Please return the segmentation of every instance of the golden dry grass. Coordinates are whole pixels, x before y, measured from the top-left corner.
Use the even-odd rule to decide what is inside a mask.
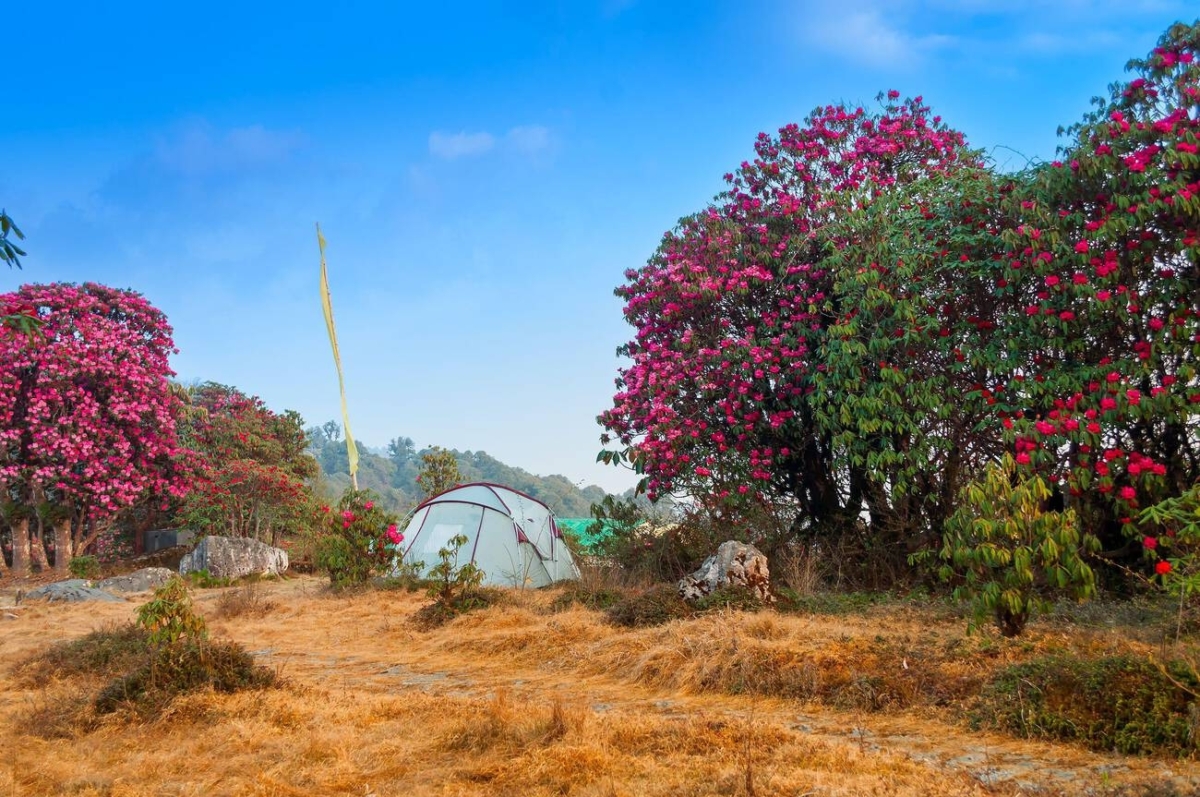
[[[552,612],[553,592],[514,593],[511,601],[423,632],[410,619],[426,601],[421,594],[381,591],[334,597],[314,578],[261,585],[272,611],[228,613],[227,590],[201,590],[196,597],[214,636],[238,640],[286,679],[286,688],[232,695],[205,693],[180,698],[154,723],[88,716],[85,691],[95,685],[62,679],[36,685],[12,675],[14,665],[57,640],[75,638],[105,624],[131,620],[137,604],[22,605],[0,630],[0,795],[574,795],[581,797],[684,795],[982,795],[1120,793],[1164,783],[1168,767],[1181,794],[1200,784],[1200,764],[1102,755],[1074,747],[968,732],[954,710],[995,668],[1048,651],[1121,652],[1139,647],[1112,634],[1061,631],[1038,626],[1016,643],[986,634],[966,637],[961,622],[899,608],[873,609],[864,616],[832,617],[726,612],[641,630],[617,629],[586,609]]]

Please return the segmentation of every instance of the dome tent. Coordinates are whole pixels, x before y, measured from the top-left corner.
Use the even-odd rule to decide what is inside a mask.
[[[483,584],[498,586],[544,586],[560,580],[577,579],[579,574],[550,509],[533,497],[507,487],[488,483],[472,483],[459,486],[428,499],[417,507],[403,531],[406,545],[401,559],[407,566],[423,561],[422,576],[439,561],[438,551],[448,546],[451,539],[460,534],[468,537],[458,556],[458,566],[471,562],[484,572]]]

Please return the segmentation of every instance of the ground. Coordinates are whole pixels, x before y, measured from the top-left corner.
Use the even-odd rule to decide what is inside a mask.
[[[1095,630],[1035,626],[1024,641],[1007,641],[986,632],[967,637],[962,617],[899,606],[873,607],[845,615],[722,612],[645,629],[615,628],[599,613],[579,608],[552,611],[555,591],[512,592],[507,603],[461,617],[440,628],[419,631],[411,616],[428,601],[423,594],[394,590],[335,596],[315,577],[298,577],[254,586],[195,591],[214,637],[237,640],[283,677],[283,688],[230,695],[204,693],[178,699],[154,722],[116,715],[85,731],[52,727],[56,707],[79,699],[79,684],[63,681],[35,688],[11,675],[14,665],[52,643],[132,619],[145,594],[116,604],[13,604],[13,590],[1,593],[0,656],[0,795],[558,795],[977,795],[1054,794],[1159,795],[1200,793],[1200,764],[1190,760],[1095,753],[1069,744],[1025,740],[970,729],[956,706],[957,695],[976,687],[981,673],[1038,647],[1074,644],[1124,649],[1132,643]],[[217,608],[223,593],[252,588],[269,610],[222,618]],[[904,698],[906,687],[927,696],[946,684],[940,706]],[[882,667],[895,671],[895,681],[878,677]]]

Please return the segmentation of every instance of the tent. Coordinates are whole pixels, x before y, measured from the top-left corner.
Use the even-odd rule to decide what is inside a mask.
[[[451,538],[461,534],[468,538],[460,550],[457,565],[473,563],[484,572],[483,584],[499,586],[544,586],[557,581],[578,578],[579,573],[550,509],[533,497],[507,487],[488,483],[473,483],[459,486],[426,500],[415,509],[403,532],[406,545],[401,560],[407,565],[423,562],[423,574],[439,561],[438,550],[447,547]]]

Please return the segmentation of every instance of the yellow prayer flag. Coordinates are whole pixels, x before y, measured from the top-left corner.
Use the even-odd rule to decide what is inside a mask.
[[[320,285],[321,301],[338,377],[349,464],[349,470],[354,488],[357,489],[356,474],[359,458],[349,420],[343,374],[336,334],[331,297],[328,281],[325,254],[325,241],[318,223],[316,226],[318,243],[320,252]]]

